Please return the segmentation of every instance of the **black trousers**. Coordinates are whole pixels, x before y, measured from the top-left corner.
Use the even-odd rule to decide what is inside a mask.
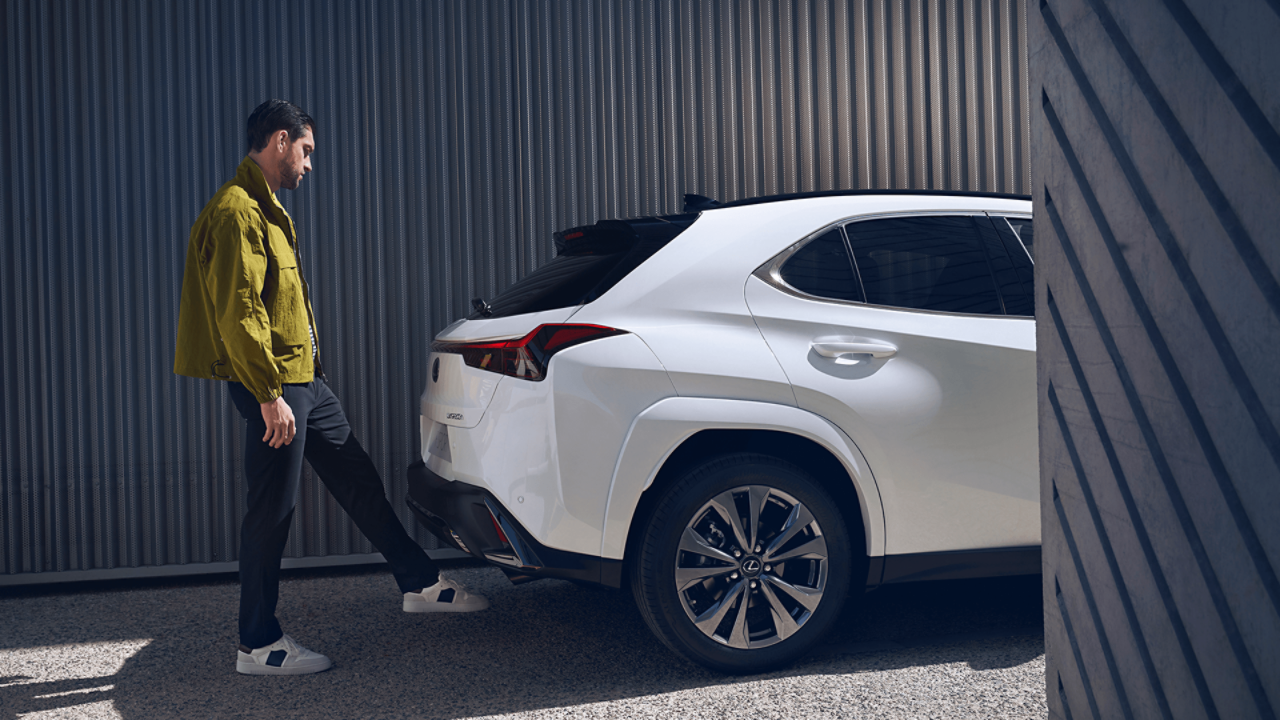
[[[241,586],[239,630],[241,644],[251,648],[266,647],[284,634],[276,618],[280,566],[298,494],[304,457],[360,530],[385,557],[402,593],[434,585],[438,579],[438,569],[420,546],[409,536],[386,498],[383,484],[373,463],[352,432],[339,401],[324,382],[318,378],[309,384],[285,384],[282,394],[295,416],[297,433],[291,443],[275,449],[262,440],[266,432],[259,403],[241,383],[230,383],[230,397],[246,421],[245,466],[248,493],[247,512],[242,526],[239,563]]]

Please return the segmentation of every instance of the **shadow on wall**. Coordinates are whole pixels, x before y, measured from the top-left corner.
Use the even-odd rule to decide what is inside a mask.
[[[325,674],[297,677],[243,677],[234,672],[236,584],[229,581],[200,585],[0,599],[0,615],[17,619],[17,628],[0,642],[0,719],[64,708],[134,718],[180,715],[334,715],[421,715],[456,718],[573,706],[779,677],[873,672],[961,662],[976,670],[1018,666],[1044,654],[1040,577],[924,583],[883,588],[850,607],[830,641],[796,666],[763,676],[743,678],[715,674],[675,656],[657,641],[641,620],[629,594],[550,581],[512,587],[495,569],[451,569],[450,574],[491,598],[492,610],[472,615],[404,615],[390,577],[379,569],[293,578],[282,585],[281,624],[302,644],[330,655],[336,666]]]

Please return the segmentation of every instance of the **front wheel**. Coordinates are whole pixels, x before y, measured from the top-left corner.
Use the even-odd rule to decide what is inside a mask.
[[[694,661],[717,670],[734,673],[757,673],[794,661],[824,637],[838,615],[847,597],[852,566],[851,543],[840,511],[822,486],[800,468],[772,457],[743,453],[718,458],[688,471],[665,492],[646,526],[632,572],[632,589],[645,621],[667,646]]]

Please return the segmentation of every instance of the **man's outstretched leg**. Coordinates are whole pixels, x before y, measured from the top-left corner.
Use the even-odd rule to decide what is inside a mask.
[[[488,608],[486,598],[472,594],[451,580],[439,576],[438,568],[421,547],[409,536],[387,500],[383,484],[371,460],[352,432],[339,401],[324,381],[313,382],[315,403],[306,420],[306,457],[331,493],[373,545],[384,555],[404,597],[403,609],[407,612],[469,612]]]

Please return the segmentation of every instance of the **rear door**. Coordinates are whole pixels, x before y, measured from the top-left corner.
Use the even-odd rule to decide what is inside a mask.
[[[1009,313],[1029,313],[1030,303],[991,220],[984,213],[880,216],[834,226],[781,256],[747,280],[747,303],[794,388],[798,404],[836,423],[858,444],[867,459],[883,498],[888,555],[1040,544],[1034,319]]]

